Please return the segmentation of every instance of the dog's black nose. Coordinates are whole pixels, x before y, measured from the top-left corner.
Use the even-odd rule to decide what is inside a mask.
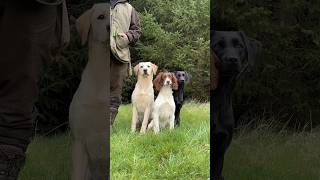
[[[228,62],[233,63],[237,63],[239,59],[234,57],[230,57],[226,59],[227,61]]]
[[[147,73],[147,69],[145,69],[143,70],[146,75]]]

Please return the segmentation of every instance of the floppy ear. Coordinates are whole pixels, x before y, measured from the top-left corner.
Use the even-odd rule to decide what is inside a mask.
[[[245,32],[240,32],[240,34],[245,44],[247,53],[247,57],[248,63],[251,67],[255,65],[258,60],[258,56],[261,52],[262,46],[260,42],[256,40],[252,39],[250,39],[243,33]]]
[[[153,82],[154,85],[156,90],[159,91],[160,91],[160,90],[163,85],[162,78],[163,72],[160,72],[156,77]]]
[[[151,67],[152,66],[153,75],[157,75],[156,74],[158,67],[158,66],[152,63]]]
[[[192,75],[189,73],[185,71],[186,81],[184,82],[189,83],[192,81]]]
[[[137,64],[134,68],[134,73],[137,77],[138,76],[139,68],[139,64]]]
[[[76,28],[78,32],[80,35],[82,45],[84,45],[88,39],[89,31],[90,31],[91,23],[92,8],[91,8],[81,15],[76,21]]]
[[[175,75],[175,73],[171,73],[172,77],[172,89],[174,90],[178,90],[178,81]]]
[[[214,52],[212,48],[210,50],[210,89],[213,90],[217,88],[219,80],[219,67],[218,69],[220,62],[220,61]]]
[[[214,45],[213,39],[214,41],[215,31],[214,30],[210,30],[210,48],[213,49]]]

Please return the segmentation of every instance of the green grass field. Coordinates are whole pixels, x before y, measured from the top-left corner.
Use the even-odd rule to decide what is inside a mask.
[[[210,157],[209,132],[209,104],[189,103],[183,107],[181,127],[173,131],[165,130],[155,136],[151,131],[144,135],[130,133],[131,109],[130,105],[121,106],[120,111],[113,129],[111,140],[111,179],[118,180],[168,179],[209,179],[209,161]],[[70,174],[71,159],[70,154],[70,138],[69,134],[52,137],[37,137],[30,146],[28,150],[28,157],[26,165],[21,175],[21,180],[70,180]]]
[[[168,130],[164,130],[157,135],[151,131],[144,135],[130,133],[131,119],[131,106],[125,106],[121,108],[121,112],[114,126],[111,138],[111,179],[120,180],[141,180],[164,179],[172,180],[181,179],[202,179],[204,180],[209,178],[209,162],[210,156],[209,133],[209,104],[186,104],[183,107],[181,121],[181,127],[172,131]]]
[[[182,115],[182,126],[174,131],[166,130],[155,136],[151,131],[145,135],[133,134],[130,133],[130,127],[131,107],[128,105],[122,106],[117,120],[113,129],[111,151],[111,180],[142,180],[146,179],[150,180],[157,179],[173,180],[177,179],[190,180],[206,180],[209,176],[209,104],[192,104],[184,105]],[[226,155],[224,174],[227,180],[320,180],[320,130],[315,130],[311,133],[291,133],[284,131],[277,133],[267,125],[262,125],[256,129],[250,131],[241,129],[237,131],[233,141]],[[37,137],[30,146],[28,150],[28,157],[26,166],[22,173],[21,180],[70,180],[70,138],[69,134],[52,137]]]
[[[278,133],[270,132],[273,130],[260,129],[262,130],[257,129],[252,131],[237,133],[226,155],[224,172],[226,180],[320,180],[320,131],[305,133],[290,133],[286,132]]]

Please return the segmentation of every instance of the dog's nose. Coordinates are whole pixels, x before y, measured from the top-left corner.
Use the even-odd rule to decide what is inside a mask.
[[[146,75],[147,73],[147,69],[145,69],[143,70]]]

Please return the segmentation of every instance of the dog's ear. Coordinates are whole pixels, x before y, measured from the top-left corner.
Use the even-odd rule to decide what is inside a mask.
[[[153,82],[154,85],[156,90],[159,91],[160,91],[160,90],[163,85],[162,78],[163,72],[160,72],[156,77]]]
[[[261,52],[262,48],[262,46],[260,42],[256,40],[248,38],[245,34],[244,32],[240,32],[240,36],[241,36],[246,47],[247,55],[248,64],[252,67],[253,66],[259,61],[258,56]]]
[[[158,71],[158,66],[152,63],[151,67],[152,66],[153,75],[156,75],[157,69]]]
[[[213,90],[217,88],[219,80],[219,69],[220,61],[213,50],[214,49],[210,49],[210,89]]]
[[[214,30],[210,30],[210,47],[212,50],[214,46],[214,42],[215,32]]]
[[[192,80],[192,75],[189,73],[185,71],[185,81],[186,83],[190,83]]]
[[[80,35],[82,45],[83,45],[87,42],[91,25],[91,18],[93,9],[91,8],[81,15],[76,21],[76,28],[78,32]]]
[[[176,77],[175,73],[171,73],[172,77],[172,89],[174,90],[178,90],[178,81]]]
[[[138,76],[139,68],[139,62],[134,68],[134,73],[137,77]]]

